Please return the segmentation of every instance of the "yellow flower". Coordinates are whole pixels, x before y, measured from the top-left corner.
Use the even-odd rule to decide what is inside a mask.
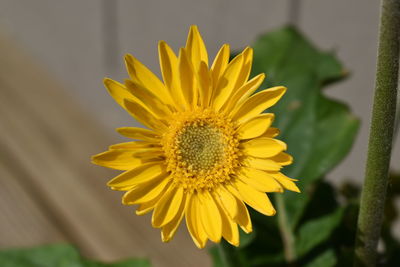
[[[249,81],[253,52],[249,47],[229,62],[229,45],[223,45],[210,68],[207,51],[196,26],[191,26],[185,49],[181,47],[178,57],[164,41],[160,41],[158,48],[163,83],[133,56],[127,55],[125,59],[130,79],[123,84],[106,78],[104,83],[113,98],[138,121],[148,128],[124,127],[116,130],[123,136],[139,140],[113,145],[107,151],[93,157],[94,164],[125,171],[107,183],[112,190],[126,191],[121,202],[126,205],[138,205],[136,212],[139,216],[152,211],[152,227],[161,228],[162,241],[167,242],[171,240],[183,218],[194,242],[200,248],[204,247],[208,239],[219,243],[222,237],[235,246],[239,245],[238,224],[247,234],[253,230],[246,204],[261,213],[272,217],[276,212],[265,192],[281,192],[285,189],[300,192],[293,180],[280,173],[282,167],[292,163],[292,157],[284,152],[287,144],[274,138],[279,134],[279,129],[271,127],[275,114],[262,112],[275,104],[287,90],[281,86],[270,88],[253,94],[264,80],[264,74],[260,74]]]

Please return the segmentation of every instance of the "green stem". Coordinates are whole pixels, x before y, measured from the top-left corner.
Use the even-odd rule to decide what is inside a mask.
[[[219,254],[220,254],[221,262],[222,262],[222,266],[226,267],[230,267],[229,263],[229,259],[228,258],[227,253],[225,253],[225,250],[222,244],[221,243],[217,245]]]
[[[380,29],[375,91],[367,158],[365,179],[361,197],[360,209],[357,228],[355,256],[355,266],[375,266],[377,254],[377,246],[380,235],[386,194],[388,181],[388,175],[391,153],[396,107],[397,84],[398,80],[400,24],[400,0],[382,0]]]
[[[237,254],[235,254],[235,248],[226,242],[222,240],[220,244],[218,244],[219,253],[221,257],[222,265],[224,267],[236,267],[240,266],[240,265],[237,258]]]
[[[277,211],[278,221],[279,227],[282,238],[284,248],[284,252],[285,258],[288,263],[293,263],[296,259],[295,249],[294,244],[295,244],[294,235],[288,221],[286,212],[284,202],[283,196],[280,194],[275,194],[276,205],[278,212]]]

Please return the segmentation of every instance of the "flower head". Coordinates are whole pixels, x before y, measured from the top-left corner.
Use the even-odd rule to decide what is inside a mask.
[[[208,239],[218,243],[222,237],[235,246],[239,245],[238,224],[247,234],[253,230],[246,204],[261,213],[271,217],[276,212],[265,192],[282,192],[286,189],[299,192],[294,180],[281,173],[282,166],[292,164],[292,157],[285,152],[287,144],[275,138],[279,133],[278,129],[271,126],[275,114],[262,112],[275,104],[287,90],[281,86],[270,88],[253,94],[263,82],[264,74],[260,74],[249,80],[253,53],[251,48],[247,48],[229,62],[229,45],[223,45],[210,67],[207,51],[196,26],[191,26],[186,46],[180,49],[178,57],[164,41],[159,42],[159,56],[163,83],[131,54],[125,58],[130,79],[123,84],[109,79],[104,80],[105,85],[115,101],[147,128],[127,127],[116,129],[121,135],[137,140],[111,146],[109,150],[93,157],[93,162],[98,165],[125,171],[107,183],[114,190],[126,191],[122,202],[127,205],[138,205],[136,212],[139,216],[152,211],[152,225],[160,229],[163,242],[170,241],[184,217],[191,236],[198,247],[203,249]]]

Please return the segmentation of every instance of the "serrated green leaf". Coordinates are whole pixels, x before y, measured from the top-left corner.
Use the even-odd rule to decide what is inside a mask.
[[[339,207],[336,211],[330,214],[307,222],[300,227],[296,239],[296,253],[299,258],[305,255],[321,243],[329,239],[332,233],[340,223],[342,218],[344,209]]]

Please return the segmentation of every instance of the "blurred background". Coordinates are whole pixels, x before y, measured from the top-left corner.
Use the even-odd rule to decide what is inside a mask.
[[[212,58],[223,43],[230,43],[233,50],[239,50],[252,43],[260,34],[290,23],[297,25],[315,45],[324,50],[334,50],[351,75],[347,80],[327,88],[326,94],[347,103],[362,121],[361,129],[352,151],[343,163],[330,173],[328,178],[337,185],[348,178],[361,184],[363,177],[374,83],[379,15],[379,1],[253,0],[249,1],[231,0],[150,0],[146,1],[110,0],[63,1],[47,0],[0,0],[0,241],[0,248],[27,246],[65,241],[76,245],[89,257],[100,260],[111,261],[133,256],[150,258],[155,266],[207,266],[211,264],[206,251],[200,251],[194,246],[183,226],[170,244],[161,244],[159,230],[150,228],[150,216],[137,217],[132,207],[123,207],[120,203],[121,194],[107,189],[104,183],[116,173],[90,164],[90,156],[105,150],[108,145],[122,141],[113,128],[137,124],[109,96],[102,84],[103,76],[122,81],[127,77],[122,56],[126,53],[132,53],[152,70],[159,75],[157,48],[158,40],[165,40],[176,50],[185,43],[190,24],[198,24]],[[399,170],[400,146],[399,140],[393,149],[392,168]]]

